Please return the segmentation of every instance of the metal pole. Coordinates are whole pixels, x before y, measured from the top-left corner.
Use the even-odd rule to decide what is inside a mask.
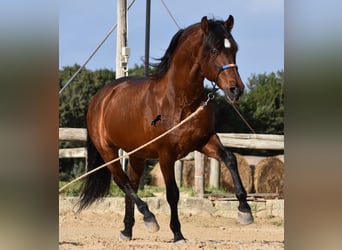
[[[151,4],[151,0],[146,0],[146,19],[145,36],[145,76],[148,76],[149,74],[149,56],[150,38],[150,20]]]

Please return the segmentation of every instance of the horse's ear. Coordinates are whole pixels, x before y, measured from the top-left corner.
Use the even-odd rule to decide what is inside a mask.
[[[201,28],[205,34],[208,34],[208,29],[209,31],[208,25],[209,27],[208,23],[207,16],[203,16],[205,17],[202,17],[201,22]]]
[[[234,19],[232,15],[229,15],[228,19],[225,21],[224,25],[229,32],[231,31],[234,25]]]

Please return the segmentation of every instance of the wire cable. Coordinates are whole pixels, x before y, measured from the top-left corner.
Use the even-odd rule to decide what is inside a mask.
[[[161,0],[162,3],[172,19],[173,19],[174,22],[178,28],[178,29],[182,29],[181,28],[177,22],[169,9],[163,0]]]
[[[113,25],[102,41],[100,43],[88,58],[83,64],[73,75],[61,89],[60,88],[59,95],[64,91],[64,90],[74,79],[78,74],[87,64],[91,59],[97,52],[104,43],[116,28],[117,27],[117,23],[114,25]],[[133,0],[128,7],[127,10],[129,10],[132,5],[133,5],[136,0]]]

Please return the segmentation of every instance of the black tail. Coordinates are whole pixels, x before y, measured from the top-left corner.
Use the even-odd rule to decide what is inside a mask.
[[[79,211],[86,208],[98,199],[102,198],[108,194],[111,182],[111,174],[107,167],[102,168],[87,176],[83,184],[79,204]],[[91,140],[87,132],[87,151],[88,155],[87,160],[87,165],[88,171],[92,170],[101,165],[105,163],[104,162],[101,156]]]

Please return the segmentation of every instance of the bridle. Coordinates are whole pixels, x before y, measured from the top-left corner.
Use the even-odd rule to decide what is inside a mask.
[[[237,68],[237,65],[232,63],[233,64],[227,64],[220,67],[221,66],[217,66],[214,62],[214,65],[218,68],[218,72],[217,73],[214,81],[215,83],[215,85],[221,72],[225,70],[233,67]]]
[[[211,101],[214,97],[214,93],[220,89],[221,88],[217,87],[217,83],[216,83],[219,76],[221,72],[225,70],[233,67],[237,68],[237,65],[235,63],[231,63],[221,66],[221,67],[217,65],[213,60],[212,62],[218,70],[216,74],[215,80],[214,81],[210,81],[213,88],[210,92],[209,91],[208,97]]]
[[[213,81],[216,85],[219,76],[221,72],[228,69],[233,67],[238,68],[237,64],[231,63],[232,64],[227,64],[222,66],[218,66],[215,62],[217,55],[218,57],[219,51],[215,48],[214,48],[209,51],[211,52],[213,57],[210,63],[212,63],[218,70],[214,81]]]
[[[211,100],[213,100],[215,96],[215,92],[219,90],[218,86],[217,88],[217,83],[216,83],[220,73],[225,70],[230,68],[234,67],[238,68],[236,64],[227,64],[220,67],[221,66],[217,66],[214,62],[212,62],[218,69],[215,80],[214,81],[210,81],[212,85],[212,89],[208,94],[208,98],[205,102],[205,106]],[[229,97],[225,95],[225,97],[226,101],[230,104],[240,117],[253,134],[256,134],[256,132],[242,115],[239,111],[235,105],[230,99]]]
[[[218,70],[216,74],[216,76],[214,80],[215,81],[210,80],[211,83],[213,88],[211,92],[211,93],[215,93],[215,92],[220,89],[217,86],[217,84],[218,78],[221,72],[228,69],[233,67],[238,68],[237,64],[232,64],[234,63],[224,65],[222,66],[218,66],[214,61],[210,62],[213,63],[216,68],[218,68]]]

